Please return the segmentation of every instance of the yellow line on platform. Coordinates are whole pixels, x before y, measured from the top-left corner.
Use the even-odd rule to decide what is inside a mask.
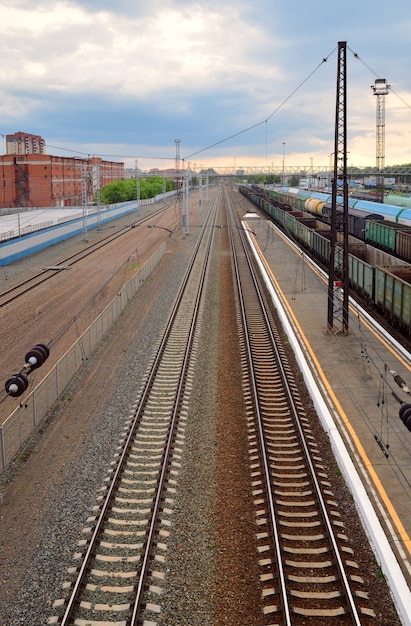
[[[388,343],[372,328],[364,317],[358,314],[358,311],[351,305],[349,305],[349,309],[360,318],[361,322],[384,346],[408,371],[411,371],[411,367],[408,361],[407,361]],[[323,275],[309,262],[309,259],[305,254],[303,260],[312,272],[316,274],[321,281],[327,284],[327,282]],[[275,232],[289,247],[297,255],[296,249],[291,244],[288,238],[284,236],[281,231]],[[266,263],[265,258],[257,242],[255,241],[256,246],[258,247],[260,258],[262,258],[264,263]],[[270,222],[270,226],[273,227]]]

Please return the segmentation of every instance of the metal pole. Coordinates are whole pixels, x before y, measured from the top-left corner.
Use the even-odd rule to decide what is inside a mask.
[[[187,170],[183,176],[183,202],[182,221],[183,239],[189,234],[189,171]]]
[[[136,188],[136,192],[137,210],[141,209],[140,208],[140,181],[138,173],[138,159],[136,159],[135,162],[135,168]]]
[[[97,163],[96,168],[96,193],[97,215],[97,232],[101,231],[101,199],[100,195],[101,187],[101,165]]]
[[[83,223],[83,242],[88,242],[87,227],[87,165],[83,162],[82,173],[82,201]]]
[[[328,291],[328,314],[327,323],[328,331],[335,334],[341,331],[346,335],[349,330],[348,317],[349,311],[348,224],[348,195],[347,162],[346,101],[346,42],[338,42],[338,49],[337,90],[335,127],[334,172],[332,184],[331,232]],[[337,239],[337,231],[342,231],[343,241]],[[338,199],[342,194],[342,204]]]

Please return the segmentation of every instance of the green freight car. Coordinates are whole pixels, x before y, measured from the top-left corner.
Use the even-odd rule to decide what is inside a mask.
[[[397,232],[402,231],[409,230],[409,226],[396,224],[392,222],[388,222],[384,220],[367,220],[366,224],[365,241],[370,244],[379,247],[392,253],[396,253],[396,244]]]
[[[406,265],[387,268],[375,267],[375,303],[384,315],[394,325],[409,333],[411,328],[411,286],[409,281],[411,280],[411,266]]]

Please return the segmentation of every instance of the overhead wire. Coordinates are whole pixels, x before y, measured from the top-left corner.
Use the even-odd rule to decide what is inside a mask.
[[[79,150],[72,149],[60,146],[55,146],[46,142],[47,147],[55,149],[61,151],[85,156],[89,158],[98,156],[98,157],[126,159],[127,158],[142,159],[165,160],[175,160],[175,156],[171,157],[154,155],[140,155],[132,154],[134,155],[124,154],[105,154],[92,151],[87,152]],[[0,133],[1,137],[5,138],[7,134]]]
[[[403,449],[405,454],[410,455],[410,450],[406,440],[396,429],[390,428],[390,420],[398,421],[398,417],[393,417],[390,407],[389,398],[396,397],[396,389],[391,383],[390,377],[388,376],[389,370],[386,363],[382,361],[381,356],[366,339],[363,329],[363,324],[360,312],[353,300],[350,305],[355,310],[357,321],[357,328],[354,324],[350,325],[350,335],[359,342],[360,358],[365,360],[369,367],[370,377],[366,377],[367,384],[377,384],[371,371],[374,370],[378,377],[378,388],[376,400],[376,408],[380,412],[379,429],[376,422],[377,412],[370,414],[353,396],[352,401],[357,405],[358,411],[362,414],[369,433],[374,437],[378,430],[382,439],[384,426],[385,430],[385,439],[384,446],[386,450],[391,449],[387,461],[395,472],[401,475],[403,483],[411,488],[411,483],[401,468],[401,464],[396,458],[390,445],[390,438],[395,438],[399,446]],[[346,346],[342,341],[339,346],[339,352],[349,362],[353,362],[353,367],[357,366],[358,354],[352,350],[352,345]],[[407,498],[411,498],[410,491],[404,490]]]
[[[378,431],[382,451],[386,457],[387,462],[392,468],[393,472],[402,477],[400,483],[404,491],[404,495],[407,499],[411,498],[410,490],[411,482],[402,468],[401,461],[397,459],[390,442],[394,438],[397,444],[403,451],[405,455],[410,456],[410,449],[406,439],[398,429],[392,427],[392,421],[398,422],[398,415],[393,415],[391,402],[391,411],[389,399],[397,398],[396,388],[392,385],[387,364],[383,361],[379,352],[374,350],[372,344],[368,343],[363,332],[363,323],[355,302],[351,302],[351,306],[355,311],[357,319],[357,327],[350,325],[350,335],[359,342],[360,352],[360,358],[366,361],[369,368],[370,376],[365,376],[365,383],[370,384],[377,384],[371,371],[375,371],[378,377],[378,387],[375,405],[376,409],[375,413],[371,412],[352,396],[352,402],[356,405],[359,412],[362,416],[369,433],[378,441],[375,435]],[[342,341],[339,345],[339,354],[356,368],[358,364],[358,353],[353,350],[351,344],[347,346]],[[379,419],[377,423],[378,413]]]
[[[334,48],[327,56],[323,58],[319,64],[310,72],[288,96],[277,106],[267,118],[233,134],[199,150],[184,157],[183,161],[189,159],[201,153],[228,141],[238,136],[256,128],[268,122],[293,96],[318,70],[323,64],[327,62],[329,57],[335,52],[336,48]]]
[[[265,124],[267,134],[267,124],[271,118],[277,114],[285,105],[289,101],[332,55],[336,51],[337,46],[327,55],[317,65],[264,120],[258,122],[229,135],[190,154],[182,158],[183,162],[210,149],[227,142],[260,126]],[[139,155],[119,154],[88,152],[47,144],[48,147],[58,150],[64,151],[89,157],[96,156],[108,158],[119,158],[123,159],[132,158],[162,160],[175,160],[174,156],[170,157],[155,155]],[[376,77],[379,75],[349,46],[347,46],[348,50],[353,54],[354,58],[361,62],[368,70],[372,74]],[[403,103],[407,107],[411,109],[411,105],[399,94],[391,88],[391,92],[395,94]],[[0,135],[4,138],[6,134],[0,133]]]
[[[65,325],[61,327],[59,331],[51,338],[48,344],[51,347],[58,343],[74,324],[80,337],[80,333],[78,330],[77,321],[82,314],[89,309],[91,305],[95,302],[100,294],[102,294],[110,282],[115,279],[124,275],[129,266],[130,256],[127,256],[113,272],[107,278],[96,293],[93,294],[82,306],[73,317],[71,317]],[[146,233],[139,242],[140,247],[142,245],[150,234],[150,230],[142,231]],[[120,290],[124,284],[124,280],[120,287]],[[157,218],[159,221],[160,217]]]
[[[353,55],[355,59],[356,59],[364,65],[370,72],[372,74],[377,78],[379,77],[379,74],[374,71],[359,55],[359,54],[355,52],[348,46],[347,47]],[[397,92],[391,87],[391,91],[394,95],[400,99],[405,106],[411,109],[411,104],[410,104]]]
[[[202,148],[186,156],[181,160],[185,161],[212,148],[227,142],[266,123],[266,134],[267,132],[267,123],[301,88],[318,70],[327,61],[337,48],[336,47],[326,56],[321,61],[296,87],[270,114],[267,118],[249,126],[220,140]],[[117,158],[121,159],[132,158],[162,160],[174,160],[175,157],[170,157],[154,155],[147,155],[107,154],[92,152],[88,152],[46,144],[50,147],[55,149],[89,157],[94,156],[109,158]],[[368,70],[372,74],[376,77],[379,75],[349,46],[347,46],[348,50],[353,54],[354,58],[363,64]],[[407,107],[411,109],[411,106],[400,94],[391,88],[391,92],[395,94],[403,103]],[[3,138],[7,135],[0,133]]]

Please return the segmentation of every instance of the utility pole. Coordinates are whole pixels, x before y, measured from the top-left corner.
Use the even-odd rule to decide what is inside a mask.
[[[180,181],[181,183],[180,176],[180,148],[181,140],[179,139],[175,139],[176,148],[175,165],[175,175],[177,192],[177,196],[181,195],[180,194]]]
[[[88,180],[87,164],[83,162],[82,169],[82,201],[83,223],[83,237],[82,242],[88,242],[87,212],[88,208],[87,205],[88,197],[87,190]]]
[[[200,212],[202,210],[203,196],[202,191],[203,193],[203,179],[201,174],[200,174],[198,179],[199,191],[199,208]]]
[[[349,327],[348,319],[349,313],[348,223],[348,194],[347,163],[346,82],[346,42],[338,42],[338,59],[336,105],[334,152],[334,167],[332,185],[330,257],[329,266],[328,303],[328,320],[327,327],[329,332],[335,334],[342,332],[348,335]]]
[[[189,219],[189,197],[190,175],[190,169],[186,169],[183,175],[183,212],[182,219],[183,235],[183,239],[190,234]]]
[[[177,199],[178,204],[181,209],[181,220],[183,239],[188,233],[188,216],[186,212],[186,200],[185,187],[183,190],[182,188],[186,179],[180,174],[180,149],[181,139],[175,139],[176,148],[175,167],[176,177]]]
[[[100,232],[101,230],[101,164],[97,163],[95,166],[96,170],[96,179],[95,183],[96,193],[95,193],[97,208],[97,231]]]
[[[135,159],[135,168],[136,188],[136,209],[139,210],[140,208],[140,180],[138,170],[138,159]]]
[[[376,165],[377,169],[376,186],[378,202],[383,203],[384,199],[384,177],[385,155],[385,96],[389,93],[391,86],[387,84],[386,79],[376,79],[374,85],[370,87],[373,89],[374,94],[377,98],[376,117]]]

